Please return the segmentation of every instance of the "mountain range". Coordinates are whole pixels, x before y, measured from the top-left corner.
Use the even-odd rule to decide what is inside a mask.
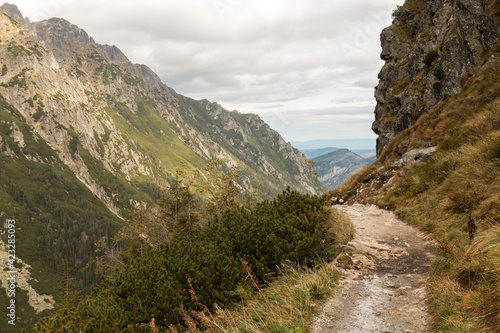
[[[81,290],[98,282],[94,274],[83,269],[94,256],[95,244],[103,236],[111,237],[137,209],[159,200],[181,162],[200,170],[208,159],[224,160],[224,169],[237,171],[245,188],[258,190],[262,198],[273,196],[288,184],[302,192],[319,193],[302,160],[314,158],[317,173],[326,183],[367,161],[375,148],[373,140],[351,142],[355,147],[336,141],[294,142],[306,155],[293,148],[256,116],[227,111],[214,102],[192,100],[165,86],[147,66],[132,64],[116,47],[96,44],[83,30],[59,18],[31,24],[13,5],[1,6],[0,29],[0,215],[4,220],[16,220],[18,288],[16,297],[21,327],[31,327],[41,316],[48,315],[59,301],[60,274],[72,267]],[[381,32],[383,66],[375,92],[376,160],[328,195],[338,203],[362,203],[386,208],[435,239],[438,255],[431,265],[431,277],[426,283],[436,332],[500,332],[500,131],[500,0],[407,0],[393,12],[393,24]],[[142,318],[141,307],[147,304],[162,308],[156,315],[165,316],[170,294],[183,289],[185,301],[197,301],[192,286],[167,289],[158,277],[171,274],[162,263],[171,262],[167,251],[158,250],[150,257],[120,273],[114,284],[103,284],[96,303],[80,303],[78,311],[61,311],[49,324],[62,326],[66,316],[78,327],[80,317],[92,324],[94,314],[102,315],[101,322],[106,324],[106,313],[118,318],[127,311],[138,313],[138,317],[121,320],[116,326],[124,329],[130,322],[147,326],[153,315]],[[194,255],[201,260],[194,270],[186,259],[178,272],[184,285],[192,283],[179,273],[191,270],[193,275],[221,264],[216,251],[233,243],[238,249],[259,248],[259,260],[291,251],[270,251],[276,244],[301,244],[262,233],[263,241],[256,242],[252,232],[239,232],[241,226],[257,231],[249,210],[241,209],[216,228],[236,232],[230,241],[211,233],[202,245],[216,239],[218,246],[195,246],[188,252],[189,238],[173,249],[179,257]],[[276,221],[288,214],[293,205],[287,204],[277,210],[277,202],[265,201],[259,212],[265,211],[267,226],[280,229],[282,225]],[[0,238],[0,265],[8,268],[7,243],[7,222]],[[202,282],[215,285],[231,271],[217,280],[209,273]],[[300,216],[314,215],[309,206],[300,204]],[[6,269],[0,271],[1,288],[6,289]],[[110,308],[108,292],[121,302]],[[87,311],[87,304],[99,304],[104,307]],[[288,198],[297,205],[296,195],[289,192]],[[0,307],[7,308],[7,299],[1,297]],[[239,265],[238,261],[228,250],[228,258]],[[226,295],[238,298],[247,291]],[[232,265],[220,265],[219,273]],[[245,223],[238,223],[234,216],[240,216]],[[262,222],[262,214],[253,218]],[[247,241],[251,246],[238,245]]]
[[[115,46],[97,44],[86,32],[66,20],[57,18],[31,23],[14,5],[4,4],[0,10],[0,217],[16,220],[17,267],[20,271],[17,300],[24,317],[34,320],[57,304],[60,273],[65,266],[73,267],[80,288],[87,289],[97,281],[93,271],[83,269],[94,257],[95,245],[102,236],[111,237],[137,209],[147,207],[161,199],[163,191],[175,177],[176,170],[184,165],[201,171],[207,160],[221,160],[223,170],[234,170],[247,194],[256,192],[259,198],[271,198],[288,186],[301,192],[320,193],[315,181],[304,169],[305,156],[273,130],[256,115],[225,110],[221,105],[205,100],[195,100],[179,94],[161,82],[158,76],[146,66],[134,64]],[[0,261],[5,268],[7,253],[4,244],[8,236],[2,231]],[[1,269],[2,289],[7,274]],[[1,298],[0,307],[8,306],[6,298]]]
[[[306,149],[320,149],[328,147],[336,147],[343,148],[351,150],[365,150],[363,149],[371,150],[375,149],[376,143],[376,139],[322,139],[320,140],[298,141],[292,141],[291,144],[302,151]]]

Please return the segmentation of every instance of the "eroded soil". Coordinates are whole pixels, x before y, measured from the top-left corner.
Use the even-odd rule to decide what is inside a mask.
[[[366,206],[355,204],[351,206],[336,206],[340,211],[348,215],[356,229],[354,239],[343,249],[349,256],[341,256],[337,263],[343,274],[341,285],[324,307],[322,313],[317,319],[312,329],[314,333],[337,332],[432,332],[431,321],[426,299],[426,282],[428,278],[431,260],[434,256],[435,250],[434,242],[427,236],[401,221],[390,212],[379,209],[374,206]]]

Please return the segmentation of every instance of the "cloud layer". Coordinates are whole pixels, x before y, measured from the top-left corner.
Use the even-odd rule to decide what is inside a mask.
[[[283,135],[286,140],[299,141],[319,139],[374,138],[371,128],[375,103],[372,90],[377,83],[377,74],[383,64],[379,57],[380,52],[379,37],[381,30],[390,24],[392,10],[404,1],[384,0],[360,0],[347,2],[338,0],[309,1],[305,0],[144,0],[140,2],[128,0],[109,0],[105,2],[94,0],[18,0],[11,2],[19,6],[24,15],[35,21],[55,16],[64,18],[84,29],[99,43],[117,45],[133,62],[147,64],[162,78],[163,82],[180,93],[193,98],[216,101],[229,110],[258,114]]]

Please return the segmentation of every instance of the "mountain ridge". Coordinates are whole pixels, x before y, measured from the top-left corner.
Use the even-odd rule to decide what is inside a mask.
[[[366,166],[374,162],[374,156],[365,158],[348,149],[337,149],[313,158],[315,162],[314,167],[320,181],[330,190],[338,187],[352,175]]]
[[[229,165],[235,165],[234,157],[223,153],[224,148],[228,150],[233,146],[241,145],[248,150],[237,157],[244,158],[248,164],[257,157],[261,164],[256,167],[266,173],[272,172],[274,176],[280,178],[277,168],[271,165],[257,150],[253,149],[254,145],[245,141],[249,131],[249,127],[254,126],[264,134],[272,133],[277,149],[284,152],[284,158],[294,158],[297,163],[302,157],[300,153],[287,144],[277,133],[272,131],[257,115],[238,115],[229,113],[217,104],[202,100],[193,108],[195,101],[179,95],[172,89],[164,85],[157,76],[146,65],[135,65],[129,62],[125,55],[114,46],[96,44],[83,30],[62,19],[52,19],[40,22],[23,24],[33,27],[34,40],[45,43],[55,58],[51,65],[64,67],[67,72],[61,74],[60,81],[71,82],[75,87],[58,87],[64,90],[64,96],[70,93],[69,88],[76,88],[80,91],[78,95],[73,94],[70,103],[57,103],[59,107],[74,107],[77,113],[83,113],[75,117],[83,118],[89,114],[73,103],[78,102],[82,105],[96,104],[95,109],[111,103],[122,108],[120,116],[129,111],[138,114],[140,103],[136,103],[137,98],[153,100],[154,105],[146,105],[157,111],[168,122],[175,126],[173,130],[180,140],[202,158],[219,158],[228,160]],[[196,126],[200,120],[206,122],[223,137],[223,141],[214,142],[213,138],[204,135],[188,124],[180,124],[187,117],[193,119]],[[129,156],[128,164],[119,170],[134,176],[133,167],[141,168],[143,174],[151,174],[152,170],[140,162],[147,162],[147,157]],[[67,127],[74,126],[77,133],[84,132],[86,128],[97,128],[98,135],[102,136],[106,132],[95,119],[90,119],[90,123],[85,124],[84,128],[77,128],[78,124],[67,121],[63,126]],[[81,142],[94,158],[99,155],[94,147],[89,147],[94,133],[85,133],[86,140]],[[37,130],[45,135],[45,139],[59,146],[64,144],[52,138],[43,127]],[[103,160],[105,168],[113,172],[113,166],[106,151]],[[88,91],[88,83],[98,83],[98,91]],[[16,10],[15,17],[21,16],[16,7],[8,7],[11,13]],[[7,91],[3,90],[4,96],[16,103]],[[128,87],[128,81],[140,89],[135,90]],[[85,68],[90,75],[84,75],[78,66]],[[103,102],[99,94],[107,96],[108,100]],[[182,103],[184,114],[181,115],[178,110]],[[161,98],[161,103],[155,100],[155,93]],[[86,56],[96,61],[82,61]],[[91,182],[86,176],[81,175],[81,179]],[[28,110],[21,108],[21,112],[28,115]],[[230,131],[235,131],[236,137],[231,137]],[[79,82],[73,79],[80,73]],[[126,95],[114,100],[117,94]],[[244,118],[244,124],[235,118]],[[53,95],[57,95],[60,91],[53,91]],[[108,119],[107,124],[111,124],[112,120]],[[306,185],[311,192],[312,186]],[[134,94],[143,94],[140,98]],[[295,176],[288,179],[295,181]],[[303,181],[298,174],[299,182]],[[58,38],[64,34],[64,39]],[[123,142],[123,138],[116,138]]]
[[[333,147],[346,148],[351,150],[362,149],[375,149],[375,139],[324,139],[322,140],[298,141],[293,141],[291,142],[293,146],[299,149],[318,149],[328,147]]]

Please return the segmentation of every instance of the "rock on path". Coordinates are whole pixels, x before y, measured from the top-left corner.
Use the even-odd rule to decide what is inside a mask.
[[[434,257],[435,246],[433,241],[415,228],[404,223],[391,213],[373,206],[365,206],[357,204],[350,206],[338,206],[337,209],[349,216],[355,227],[355,237],[343,250],[350,256],[341,258],[338,264],[343,274],[341,285],[324,307],[321,314],[314,323],[312,333],[336,332],[352,333],[357,332],[432,332],[426,297],[426,283],[429,274],[430,260]]]

